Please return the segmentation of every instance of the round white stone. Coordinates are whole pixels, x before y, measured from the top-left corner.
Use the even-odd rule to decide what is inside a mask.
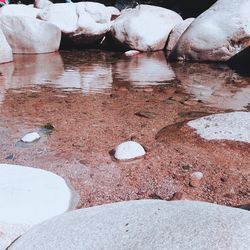
[[[71,191],[65,182],[64,179],[57,175],[44,170],[20,166],[16,165],[0,164],[0,221],[9,224],[15,224],[32,225],[36,224],[60,214],[68,210],[71,204]]]
[[[133,141],[127,141],[117,146],[115,150],[115,155],[114,155],[116,159],[121,160],[128,160],[133,159],[139,157],[141,157],[145,155],[145,151],[143,147],[138,143]]]
[[[21,141],[26,142],[28,143],[33,142],[39,139],[40,139],[40,135],[36,132],[31,132],[33,133],[29,133],[24,136],[21,140]]]
[[[205,250],[218,249],[222,250],[249,249],[250,241],[250,213],[244,210],[200,202],[190,201],[176,201],[142,200],[140,201],[132,201],[100,206],[77,210],[64,214],[34,227],[15,242],[10,248],[10,250],[45,250],[64,250],[73,249],[96,250],[126,250],[130,249],[141,250],[158,250],[171,249],[175,250],[179,249],[186,250]]]
[[[195,172],[191,174],[191,177],[192,179],[201,180],[204,176],[202,172]]]
[[[188,122],[188,125],[196,130],[197,134],[198,134],[203,138],[209,140],[228,140],[245,142],[250,143],[250,112],[233,112],[231,113],[217,114],[204,117]]]

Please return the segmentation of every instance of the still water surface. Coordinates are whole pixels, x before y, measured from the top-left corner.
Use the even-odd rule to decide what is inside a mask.
[[[0,65],[0,102],[4,101],[6,91],[14,91],[23,92],[28,89],[34,91],[41,87],[50,87],[64,91],[71,91],[78,92],[84,95],[99,93],[109,93],[114,88],[124,87],[129,89],[134,88],[148,88],[160,85],[171,84],[177,84],[179,88],[193,99],[202,101],[206,105],[224,109],[239,110],[246,109],[250,102],[250,77],[242,76],[226,65],[222,64],[180,63],[171,63],[167,62],[164,52],[146,53],[131,57],[127,57],[121,53],[113,52],[107,52],[96,50],[89,50],[87,51],[65,51],[58,53],[35,55],[15,55],[14,62]]]

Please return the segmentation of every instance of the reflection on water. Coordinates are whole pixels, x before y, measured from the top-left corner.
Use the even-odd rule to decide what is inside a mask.
[[[157,52],[144,54],[140,54],[136,56],[132,57],[128,57],[127,60],[117,60],[113,67],[113,76],[116,81],[121,81],[126,82],[134,86],[139,87],[143,87],[161,84],[166,83],[171,80],[175,79],[175,75],[170,65],[167,63],[165,55],[162,51]]]
[[[174,68],[177,78],[181,83],[186,92],[192,95],[194,99],[199,100],[210,106],[226,109],[240,110],[247,106],[250,102],[250,77],[243,77],[237,74],[234,70],[230,69],[227,65],[215,64],[205,64],[195,63],[191,64],[183,63],[175,63]]]
[[[4,100],[5,90],[25,91],[28,88],[32,88],[32,91],[36,91],[37,86],[48,86],[54,88],[58,88],[64,91],[76,91],[84,94],[99,93],[110,93],[111,88],[123,85],[130,88],[141,88],[158,85],[168,84],[173,80],[178,79],[185,92],[192,96],[192,98],[201,100],[207,105],[225,109],[233,109],[237,110],[242,109],[248,105],[250,101],[250,78],[241,76],[225,65],[218,64],[178,63],[167,63],[164,52],[146,53],[140,54],[133,57],[126,57],[123,53],[101,51],[97,50],[90,50],[86,51],[65,51],[60,53],[56,53],[36,55],[15,55],[14,62],[0,65],[0,103]]]

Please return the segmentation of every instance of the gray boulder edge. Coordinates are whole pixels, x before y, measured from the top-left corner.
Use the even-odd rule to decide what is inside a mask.
[[[227,250],[234,249],[248,249],[250,245],[250,212],[239,209],[226,207],[202,202],[188,201],[174,201],[170,202],[155,200],[143,200],[135,201],[123,202],[72,211],[56,217],[33,228],[16,241],[9,249],[14,250],[44,249],[48,250],[57,249],[63,250],[74,249],[110,249],[108,250],[119,249],[123,250],[134,249],[148,250],[155,249],[223,249]]]

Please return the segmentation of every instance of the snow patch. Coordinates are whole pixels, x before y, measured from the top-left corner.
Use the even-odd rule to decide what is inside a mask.
[[[250,143],[250,112],[231,112],[233,113],[217,114],[204,117],[188,122],[188,125],[196,130],[197,134],[198,134],[203,138],[209,140],[228,140],[245,142]]]

